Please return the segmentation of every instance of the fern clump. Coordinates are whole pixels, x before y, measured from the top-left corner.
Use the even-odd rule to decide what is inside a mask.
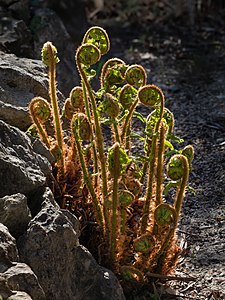
[[[148,282],[148,273],[168,274],[175,266],[180,250],[177,244],[176,232],[194,153],[193,147],[189,145],[179,150],[174,149],[174,143],[180,141],[174,134],[174,117],[171,111],[165,107],[165,99],[161,88],[147,82],[147,73],[141,65],[129,65],[119,58],[110,59],[104,63],[100,76],[100,89],[96,91],[91,86],[92,79],[97,75],[93,67],[109,49],[110,43],[106,31],[99,27],[91,27],[85,35],[82,43],[76,52],[76,63],[81,79],[81,86],[73,88],[64,105],[63,112],[59,110],[56,92],[55,75],[55,66],[59,61],[56,48],[48,41],[44,46],[42,52],[43,61],[49,68],[49,100],[38,97],[34,98],[29,106],[31,116],[40,137],[55,157],[54,172],[58,187],[57,191],[59,202],[62,208],[69,209],[77,215],[81,223],[83,234],[87,233],[86,243],[99,261],[113,270],[123,281],[142,285]],[[143,135],[134,138],[132,121],[137,116],[143,123]],[[143,150],[140,154],[132,150],[132,145],[136,139],[144,140]],[[136,111],[137,105],[145,105],[150,112],[147,118]],[[174,198],[167,204],[165,199],[171,186],[177,190]],[[107,124],[111,129],[111,136],[104,137],[103,124]],[[53,122],[54,134],[50,135],[46,127],[49,120]],[[62,121],[66,117],[71,125],[66,129]],[[89,233],[90,223],[94,226]]]

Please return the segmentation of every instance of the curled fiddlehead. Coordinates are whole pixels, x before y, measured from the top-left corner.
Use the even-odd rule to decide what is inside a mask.
[[[144,277],[142,273],[142,272],[135,268],[130,266],[121,266],[120,270],[121,276],[122,276],[124,280],[133,282],[134,283],[144,283]]]
[[[72,127],[73,130],[77,130],[78,135],[80,140],[90,140],[91,134],[91,126],[86,115],[83,113],[76,113],[75,117],[73,118]]]
[[[62,125],[60,119],[60,113],[59,109],[57,96],[56,91],[56,80],[55,82],[56,72],[55,67],[59,60],[57,56],[57,50],[55,46],[53,46],[51,42],[47,42],[43,45],[42,52],[42,59],[43,63],[47,65],[49,69],[49,94],[50,96],[53,115],[53,120],[55,131],[57,144],[60,149],[61,149],[61,153],[62,153],[60,161],[61,165],[61,170],[62,176],[64,173],[64,145],[63,136]]]
[[[83,39],[83,40],[82,44],[86,44],[85,43],[94,45],[100,50],[101,54],[102,55],[106,54],[109,50],[110,46],[110,43],[108,35],[104,29],[100,27],[96,26],[93,26],[87,31]]]
[[[101,71],[101,75],[100,80],[101,84],[101,88],[104,88],[108,91],[107,89],[111,90],[108,88],[116,84],[120,84],[124,81],[124,77],[127,66],[126,67],[125,62],[118,58],[113,58],[108,60],[104,63],[104,64]]]
[[[189,170],[191,173],[192,167],[192,162],[194,158],[194,149],[192,145],[188,145],[183,148],[185,149],[182,149],[181,154],[182,154],[186,157],[187,157],[189,165]]]
[[[112,130],[114,133],[114,139],[118,142],[120,143],[120,139],[118,127],[118,120],[117,118],[120,112],[120,107],[118,101],[113,95],[109,93],[105,93],[102,98],[101,109],[104,112],[109,116],[111,124],[112,124]]]
[[[124,235],[126,230],[125,228],[126,222],[126,208],[134,202],[135,198],[134,194],[132,193],[128,190],[119,190],[119,201],[120,207],[121,225],[121,234]]]
[[[188,160],[184,155],[180,154],[175,154],[177,155],[172,156],[169,161],[168,163],[167,170],[168,175],[172,180],[177,181],[179,182],[179,186],[174,206],[175,206],[177,217],[179,217],[180,212],[183,199],[185,191],[187,184],[189,173],[189,164]]]
[[[149,233],[145,233],[147,234],[144,234],[134,240],[134,247],[135,251],[143,253],[148,253],[152,251],[154,249],[155,245],[155,240],[151,234]]]
[[[133,114],[138,102],[137,91],[137,89],[131,85],[130,84],[126,84],[121,90],[119,98],[119,102],[121,103],[124,109],[129,111],[126,117],[123,125],[121,131],[121,140],[125,145],[125,147],[129,152],[130,148],[130,139],[131,125],[131,121]]]
[[[70,98],[71,106],[73,107],[74,111],[77,111],[84,112],[84,106],[83,91],[82,87],[78,86],[76,86],[71,90],[69,98]]]
[[[154,176],[156,164],[157,152],[157,141],[159,138],[160,132],[160,128],[162,128],[162,121],[164,110],[164,97],[163,93],[160,88],[159,88],[154,85],[147,85],[140,88],[138,92],[138,97],[141,103],[145,105],[145,106],[149,106],[159,110],[159,116],[156,121],[153,132],[152,136],[151,151],[149,151],[149,171],[147,191],[146,198],[142,220],[141,227],[142,234],[146,231],[148,220],[150,204],[153,194],[153,190]],[[162,156],[162,150],[161,153],[158,153],[158,157],[160,155]],[[145,165],[143,171],[148,168]],[[160,185],[160,181],[158,181],[158,185]],[[162,160],[162,157],[159,159]]]
[[[50,118],[51,114],[51,110],[48,101],[41,97],[34,97],[30,103],[29,108],[29,109],[31,117],[37,129],[40,136],[40,137],[47,147],[50,149],[50,143],[49,138],[46,131],[43,126],[43,122],[44,123]]]
[[[130,85],[131,84],[125,84],[121,90],[119,97],[119,101],[124,109],[126,110],[130,110],[132,108],[132,104],[134,103],[137,98],[137,89]]]
[[[106,225],[107,231],[109,231],[109,220],[107,210],[108,192],[108,188],[106,171],[106,167],[104,151],[103,136],[97,111],[97,107],[94,95],[86,74],[85,72],[85,68],[89,68],[90,64],[94,64],[100,59],[101,53],[99,49],[95,45],[86,43],[82,45],[77,49],[76,56],[76,61],[83,83],[84,90],[88,89],[87,90],[91,103],[94,122],[95,133],[96,139],[96,149],[98,149],[100,163],[101,165],[101,175],[103,190],[103,196],[104,202],[103,207],[104,217]],[[89,104],[85,105],[87,112],[88,118],[90,118]]]
[[[63,117],[64,115],[67,119],[71,120],[73,116],[74,112],[74,110],[71,104],[70,98],[67,98],[65,101],[63,108],[63,113],[62,111]]]
[[[164,242],[161,247],[161,248],[156,257],[157,264],[156,265],[156,272],[161,273],[163,269],[168,252],[174,242],[174,238],[175,232],[177,226],[181,208],[182,203],[188,179],[189,173],[189,166],[188,159],[184,155],[180,154],[176,154],[170,158],[167,168],[167,172],[169,177],[173,180],[178,182],[178,189],[174,205],[174,210],[175,212],[173,216],[173,226],[171,226],[167,236],[166,237]],[[172,214],[172,209],[171,212]]]
[[[160,203],[156,208],[154,212],[154,220],[156,223],[158,225],[162,227],[169,226],[173,225],[176,221],[176,213],[173,207],[170,205],[166,203]]]
[[[101,53],[99,49],[95,45],[91,44],[82,44],[78,49],[77,51],[76,58],[77,63],[81,64],[87,67],[88,67],[98,62],[101,56]],[[79,69],[80,71],[80,68]]]
[[[132,65],[128,67],[125,73],[125,79],[127,82],[129,84],[138,88],[142,86],[146,85],[147,77],[147,75],[145,69],[140,65]]]
[[[105,93],[103,96],[102,107],[103,111],[108,114],[108,116],[112,118],[116,118],[119,114],[120,110],[119,104],[116,98],[112,95],[108,93]]]

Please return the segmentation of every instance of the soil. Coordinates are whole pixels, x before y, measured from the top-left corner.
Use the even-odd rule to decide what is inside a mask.
[[[176,280],[156,281],[157,290],[154,299],[203,299],[214,300],[225,299],[225,163],[225,28],[224,23],[220,24],[215,18],[208,20],[199,27],[192,30],[186,25],[172,23],[170,27],[153,26],[148,29],[142,27],[108,28],[103,24],[104,28],[108,31],[111,42],[111,56],[120,58],[129,64],[136,63],[145,67],[148,73],[148,82],[159,86],[164,91],[166,99],[166,106],[175,114],[175,134],[185,139],[185,144],[193,144],[195,151],[195,157],[189,183],[193,191],[186,193],[178,233],[183,249],[183,254],[175,272]],[[140,295],[134,299],[152,299],[145,292]],[[185,281],[184,277],[192,277],[192,281]]]

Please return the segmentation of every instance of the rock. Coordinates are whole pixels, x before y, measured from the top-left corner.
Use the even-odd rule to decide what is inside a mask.
[[[79,245],[79,221],[68,211],[60,210],[52,201],[53,197],[48,188],[43,192],[41,209],[37,215],[32,219],[26,233],[18,239],[18,247],[21,260],[29,265],[37,276],[40,283],[46,295],[46,299],[52,299],[57,300],[61,299],[76,300],[83,299],[87,300],[108,299],[112,300],[117,299],[125,299],[121,288],[114,274],[110,271],[99,266],[86,248]],[[38,199],[41,201],[41,194]],[[47,200],[50,195],[50,201]]]
[[[19,292],[14,292],[16,293],[12,295],[8,298],[6,299],[9,300],[34,300],[25,292],[17,291]]]
[[[50,165],[47,159],[36,153],[34,151],[29,137],[18,129],[7,124],[0,120],[0,192],[0,197],[3,197],[7,195],[13,195],[11,194],[21,193],[27,196],[35,191],[39,187],[45,185],[46,181],[46,176],[49,176],[51,172]]]
[[[77,71],[75,63],[75,53],[76,47],[74,42],[72,42],[71,38],[66,29],[63,23],[56,13],[52,10],[47,8],[38,9],[34,10],[34,14],[32,20],[31,18],[30,27],[35,36],[34,43],[34,54],[37,59],[40,59],[41,55],[41,51],[42,47],[45,42],[50,41],[56,46],[60,60],[56,68],[56,74],[58,83],[58,87],[60,91],[62,91],[64,95],[68,96],[72,88],[76,85],[80,84],[80,78]]]
[[[39,300],[43,300],[45,299],[45,295],[43,290],[39,284],[37,278],[29,266],[23,263],[18,263],[7,269],[3,274],[4,277],[7,281],[9,288],[13,291],[21,291],[25,292],[29,295],[32,297],[27,299]]]
[[[28,7],[26,9],[21,5],[24,1],[24,0],[13,3],[11,6],[5,7],[0,7],[0,20],[2,25],[0,28],[0,48],[5,52],[10,52],[22,57],[26,57],[33,58],[33,38],[31,33],[26,23],[30,17]]]
[[[0,300],[6,299],[10,299],[7,297],[10,297],[13,293],[10,289],[7,283],[7,281],[1,274],[0,272]],[[1,298],[2,297],[4,298]]]
[[[106,300],[120,300],[125,299],[121,286],[119,284],[117,279],[113,273],[109,270],[102,267],[98,265],[91,255],[89,251],[81,245],[76,248],[74,258],[75,264],[72,276],[74,284],[73,291],[76,292],[76,299],[95,300],[99,299]]]
[[[1,241],[0,246],[0,295],[4,297],[3,299],[8,299],[9,296],[12,299],[23,299],[44,300],[45,298],[44,292],[40,286],[36,276],[30,268],[30,267],[23,263],[18,262],[19,260],[18,252],[16,246],[16,241],[10,234],[6,226],[0,223],[0,237]],[[20,291],[25,292],[28,294],[26,298],[18,298],[18,296],[23,294],[16,293],[16,291]],[[33,298],[27,298],[31,296]]]
[[[19,58],[12,54],[6,54],[0,51],[0,119],[25,131],[30,126],[32,122],[28,112],[28,106],[32,98],[36,96],[40,96],[49,100],[48,91],[48,82],[46,72],[45,74],[46,69],[41,61],[23,58]],[[59,102],[62,103],[64,96],[58,91]]]
[[[85,4],[83,0],[64,0],[56,2],[53,0],[48,0],[44,1],[44,6],[48,7],[54,10],[63,22],[68,32],[74,41],[81,41],[82,38],[89,26],[85,10],[86,10]]]
[[[16,247],[16,240],[10,234],[7,228],[7,227],[0,223],[0,236],[1,240],[0,247],[0,271],[1,273],[5,271],[8,267],[12,265],[12,262],[17,262],[19,259],[18,255],[18,251]]]
[[[25,195],[19,193],[10,196],[6,196],[2,198],[0,198],[0,222],[6,226],[9,230],[10,234],[14,237],[17,238],[24,233],[26,228],[28,224],[31,219],[31,213],[27,205],[27,199]]]

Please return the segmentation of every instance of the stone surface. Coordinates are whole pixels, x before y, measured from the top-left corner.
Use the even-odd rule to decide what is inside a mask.
[[[26,233],[18,239],[18,247],[21,259],[26,263],[29,264],[36,275],[46,295],[46,299],[62,300],[60,299],[77,300],[82,299],[89,300],[108,299],[112,300],[117,299],[125,299],[121,288],[114,274],[110,271],[99,266],[86,248],[79,245],[79,225],[78,221],[70,212],[61,210],[52,202],[53,196],[48,188],[42,194],[43,201],[41,205],[41,209],[35,217],[30,222]],[[42,198],[39,194],[39,202]],[[50,201],[47,200],[50,196]]]
[[[61,61],[57,64],[56,71],[56,75],[58,83],[58,87],[60,91],[62,91],[65,96],[68,97],[71,90],[74,86],[80,84],[80,78],[77,71],[75,63],[75,51],[77,47],[75,43],[72,40],[65,27],[63,23],[56,13],[52,10],[47,8],[41,8],[34,10],[33,18],[32,18],[30,23],[30,27],[35,36],[34,41],[34,55],[37,59],[41,59],[41,51],[42,47],[45,42],[50,41],[56,46],[58,52],[58,56]]]
[[[38,60],[33,60],[25,58],[19,58],[12,54],[6,54],[0,51],[0,119],[25,131],[31,125],[31,120],[28,111],[28,106],[32,98],[36,96],[40,96],[49,100],[48,91],[48,81],[46,71],[47,71],[42,62]],[[62,103],[64,98],[62,94],[58,91],[59,102]]]
[[[17,193],[21,193],[27,195],[34,192],[38,187],[45,185],[46,181],[46,177],[51,173],[50,165],[47,160],[47,159],[38,154],[34,152],[30,139],[26,135],[18,129],[14,127],[8,125],[0,120],[0,192],[0,197]]]
[[[6,226],[0,223],[0,286],[0,294],[4,299],[8,299],[9,296],[12,299],[24,299],[43,300],[45,299],[45,295],[42,288],[40,286],[36,276],[28,265],[19,262],[19,258],[17,249],[16,244],[16,240],[10,234]],[[26,293],[17,293],[17,291],[21,291]],[[18,298],[20,294],[20,297],[24,296],[26,298]]]
[[[15,238],[11,236],[7,228],[7,227],[0,223],[0,268],[0,272],[4,272],[4,271],[7,267],[12,265],[12,262],[15,262],[19,260],[18,253],[18,251],[16,247],[16,242]]]
[[[28,224],[31,219],[31,213],[27,205],[27,199],[25,195],[19,193],[10,196],[6,196],[2,198],[0,198],[0,222],[6,226],[9,230],[10,234],[14,236],[13,237],[17,238],[22,234],[24,233],[26,228]]]
[[[2,275],[0,271],[0,296],[4,297],[3,298],[3,299],[0,297],[1,300],[8,299],[9,299],[10,296],[14,294],[10,289],[8,285],[7,281]]]
[[[82,38],[89,26],[85,10],[86,10],[85,4],[83,0],[65,0],[57,1],[57,2],[53,0],[45,0],[44,2],[43,0],[43,5],[50,8],[54,10],[63,22],[68,32],[74,41],[78,41],[80,42]]]
[[[6,270],[3,274],[3,275],[6,279],[9,287],[12,291],[21,291],[25,292],[32,297],[31,298],[31,299],[36,300],[43,300],[45,299],[45,295],[43,290],[39,284],[37,278],[29,266],[23,263],[17,263],[11,267]]]
[[[8,300],[33,300],[26,292],[16,291],[18,292],[13,292],[15,293],[6,299]]]

